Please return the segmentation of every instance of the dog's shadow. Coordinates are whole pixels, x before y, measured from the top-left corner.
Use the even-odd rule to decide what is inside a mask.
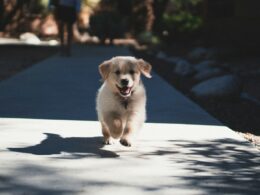
[[[106,150],[102,149],[103,146],[102,137],[72,137],[64,138],[57,134],[45,133],[44,133],[47,137],[40,143],[35,145],[22,148],[7,148],[11,151],[24,153],[28,153],[38,155],[47,155],[60,154],[63,152],[68,154],[70,155],[62,155],[57,158],[81,158],[95,156],[93,157],[110,158],[115,158],[120,156],[111,151]]]

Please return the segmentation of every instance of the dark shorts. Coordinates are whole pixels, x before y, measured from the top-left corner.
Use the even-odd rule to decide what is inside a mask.
[[[57,6],[56,10],[56,14],[55,14],[58,21],[62,21],[68,23],[74,23],[76,20],[77,15],[76,12],[75,8],[72,7],[59,5],[60,6]]]

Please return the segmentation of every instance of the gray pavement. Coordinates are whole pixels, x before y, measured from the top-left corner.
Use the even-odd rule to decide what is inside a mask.
[[[84,120],[96,120],[95,103],[95,98],[97,90],[101,84],[100,80],[101,78],[98,72],[98,65],[105,60],[117,55],[131,55],[127,49],[110,47],[106,48],[98,47],[76,47],[73,58],[61,58],[57,56],[44,61],[8,80],[4,82],[0,83],[0,117],[38,118],[41,119],[61,119]],[[216,125],[220,123],[211,117],[203,111],[196,105],[183,96],[155,74],[151,80],[144,79],[148,95],[148,122],[162,122],[177,123],[200,124],[209,124]]]
[[[97,67],[104,60],[117,55],[131,55],[126,48],[81,46],[74,48],[73,58],[63,58],[55,56],[40,63],[8,80],[0,83],[0,194],[161,194],[258,194],[260,189],[260,158],[259,151],[237,134],[226,127],[169,85],[154,73],[151,80],[145,79],[148,96],[148,123],[145,124],[132,148],[123,147],[118,142],[110,146],[102,146],[102,140],[100,126],[96,120],[95,105],[96,91],[100,85]]]

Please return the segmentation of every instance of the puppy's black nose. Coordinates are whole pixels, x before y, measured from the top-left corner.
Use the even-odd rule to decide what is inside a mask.
[[[121,82],[122,87],[123,86],[127,86],[129,84],[129,80],[127,79],[122,79]]]

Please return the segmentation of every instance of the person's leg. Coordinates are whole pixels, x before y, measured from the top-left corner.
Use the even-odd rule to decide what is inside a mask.
[[[65,45],[64,40],[64,22],[63,21],[59,21],[58,23],[59,31],[60,45],[61,43],[60,51],[63,56],[64,53],[64,49]]]
[[[71,47],[73,36],[73,24],[72,22],[68,22],[67,25],[67,43],[66,52],[69,57],[71,54]]]

